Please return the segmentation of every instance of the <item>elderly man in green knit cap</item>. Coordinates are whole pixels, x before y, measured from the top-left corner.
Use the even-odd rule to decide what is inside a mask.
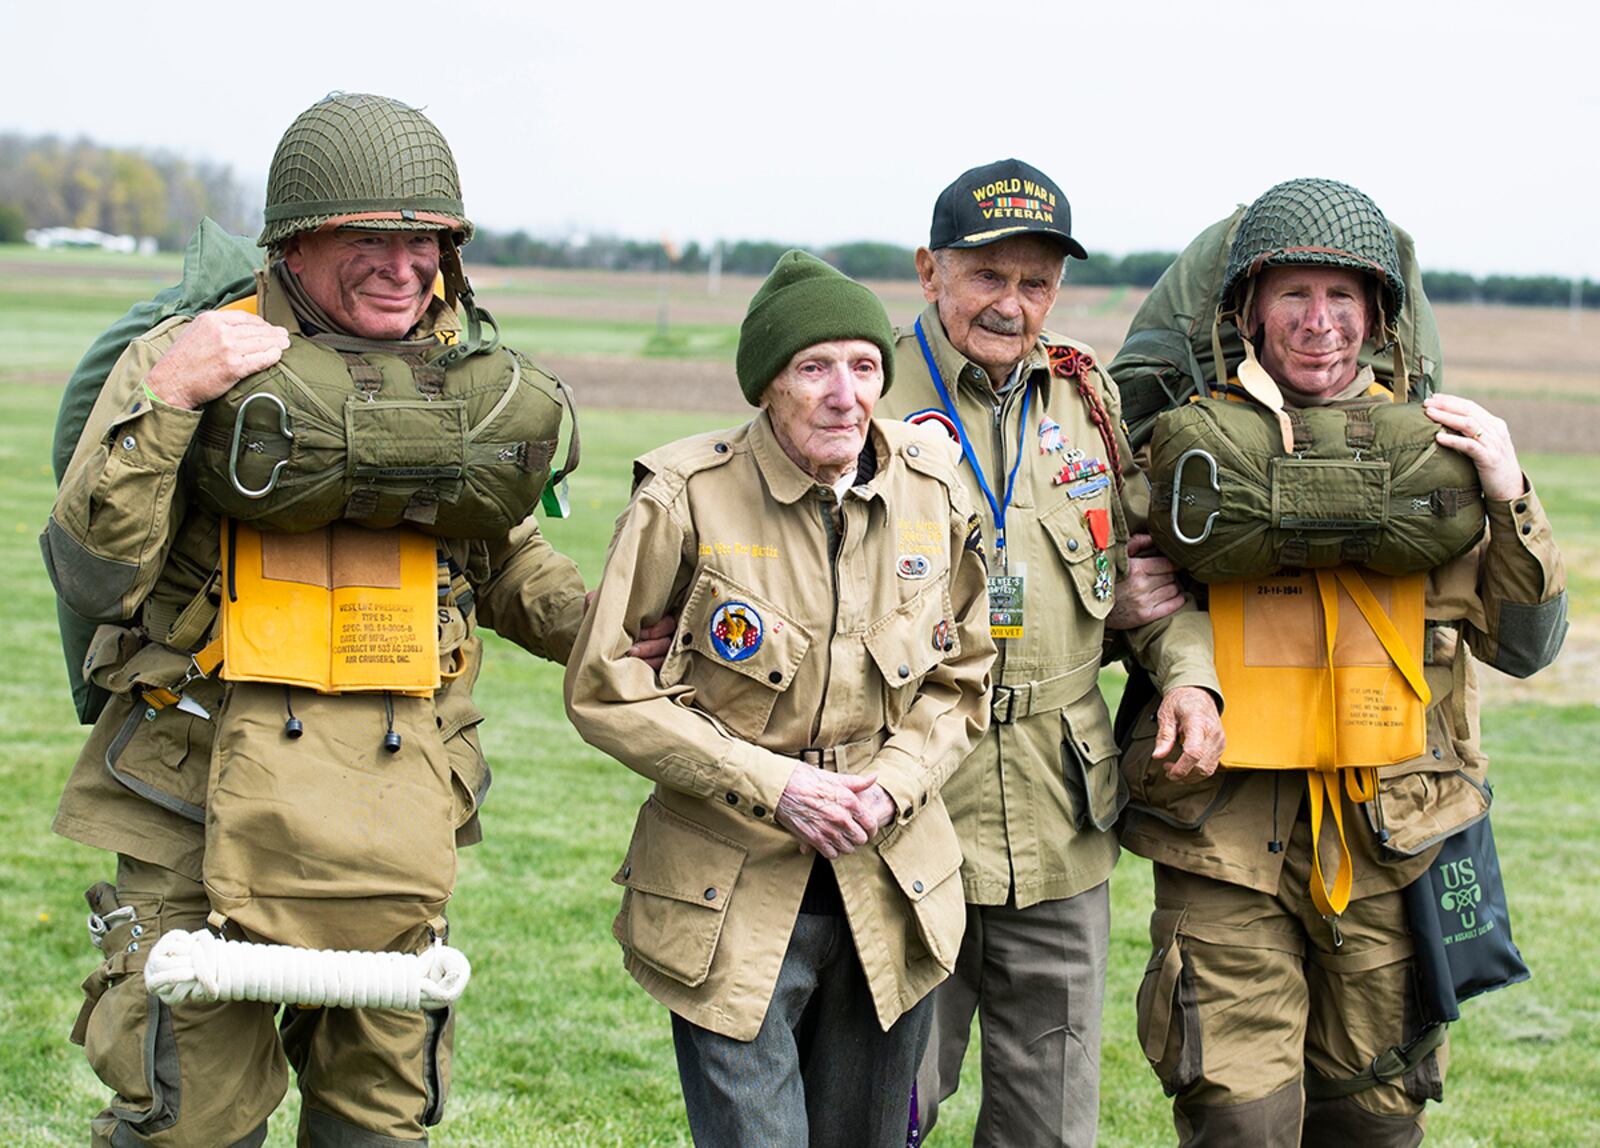
[[[569,716],[587,741],[656,782],[615,879],[626,891],[613,929],[634,979],[670,1009],[690,1128],[701,1145],[902,1145],[912,1081],[929,1029],[926,994],[952,970],[963,927],[959,847],[939,790],[988,723],[989,641],[982,536],[948,441],[923,429],[871,418],[877,400],[893,381],[893,333],[881,303],[866,289],[803,252],[785,254],[750,304],[736,359],[741,390],[760,411],[747,425],[666,445],[636,462],[634,498],[621,519],[595,599],[574,647],[565,685]],[[628,653],[645,623],[675,613],[678,635],[659,675]]]

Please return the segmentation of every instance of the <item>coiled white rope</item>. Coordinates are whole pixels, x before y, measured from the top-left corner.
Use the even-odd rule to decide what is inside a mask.
[[[187,1001],[263,1001],[312,1006],[393,1008],[411,1010],[444,1008],[459,997],[470,979],[470,963],[459,950],[437,943],[420,954],[322,950],[224,940],[209,932],[174,930],[163,934],[151,948],[145,969],[146,988],[171,1005]]]

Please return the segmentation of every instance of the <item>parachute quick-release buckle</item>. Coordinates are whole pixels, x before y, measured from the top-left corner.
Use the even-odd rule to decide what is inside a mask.
[[[241,480],[238,473],[238,464],[245,426],[245,415],[250,405],[263,398],[278,408],[279,434],[289,441],[295,438],[286,406],[281,398],[269,391],[257,391],[240,402],[236,414],[229,455],[228,474],[230,481],[239,494],[250,499],[259,499],[271,493],[277,485],[282,470],[288,463],[288,458],[279,459],[274,465],[265,484],[259,488],[249,488]],[[260,450],[259,444],[252,443],[247,449]]]
[[[1172,482],[1171,523],[1174,536],[1180,541],[1188,545],[1199,545],[1208,539],[1220,510],[1212,510],[1207,516],[1202,531],[1197,537],[1186,535],[1179,521],[1179,510],[1181,503],[1181,488],[1186,465],[1192,457],[1201,457],[1208,463],[1211,490],[1220,496],[1220,488],[1217,463],[1215,457],[1203,448],[1196,447],[1184,452],[1177,461]]]

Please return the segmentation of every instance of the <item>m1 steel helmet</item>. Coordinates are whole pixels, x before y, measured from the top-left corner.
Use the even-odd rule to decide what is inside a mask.
[[[1325,179],[1297,179],[1275,185],[1255,200],[1245,211],[1231,246],[1224,281],[1222,298],[1224,310],[1235,310],[1242,304],[1246,282],[1268,266],[1323,266],[1349,268],[1374,276],[1380,288],[1384,313],[1392,323],[1405,302],[1405,287],[1393,232],[1384,214],[1367,195],[1347,184]]]
[[[333,226],[378,230],[439,230],[449,232],[458,247],[470,239],[473,227],[465,215],[457,168],[450,147],[438,129],[421,111],[390,98],[368,94],[334,92],[298,115],[280,140],[269,170],[261,245],[274,250],[294,235]]]

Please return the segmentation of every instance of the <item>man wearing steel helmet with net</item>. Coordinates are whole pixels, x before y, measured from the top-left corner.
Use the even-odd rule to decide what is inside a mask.
[[[1175,563],[1207,583],[1228,742],[1220,769],[1178,777],[1149,755],[1148,716],[1138,717],[1124,765],[1132,794],[1121,842],[1156,863],[1151,957],[1138,998],[1139,1039],[1173,1104],[1182,1145],[1414,1145],[1422,1141],[1424,1101],[1443,1098],[1444,1028],[1421,1018],[1404,888],[1424,875],[1444,839],[1484,817],[1488,805],[1473,657],[1522,677],[1554,658],[1565,630],[1564,569],[1541,504],[1521,469],[1506,424],[1474,401],[1439,393],[1409,405],[1400,326],[1408,295],[1392,227],[1370,198],[1343,183],[1303,178],[1272,187],[1244,211],[1229,249],[1218,306],[1205,314],[1207,329],[1237,325],[1244,361],[1230,364],[1213,396],[1162,415],[1149,445],[1158,541]],[[1245,521],[1252,463],[1229,463],[1233,451],[1256,451],[1271,479],[1271,524]],[[1400,500],[1393,491],[1425,468],[1442,477],[1438,490]],[[1155,305],[1147,303],[1129,337],[1153,326]],[[1373,357],[1391,373],[1393,391],[1374,376]]]
[[[303,112],[284,135],[272,164],[255,291],[229,307],[163,323],[132,342],[108,378],[68,469],[43,540],[47,565],[67,606],[102,624],[89,658],[90,677],[113,694],[67,784],[54,826],[62,835],[118,854],[116,883],[90,889],[91,935],[107,959],[88,980],[76,1038],[115,1097],[91,1125],[95,1145],[260,1145],[293,1064],[302,1095],[299,1143],[314,1145],[425,1143],[447,1093],[453,1012],[297,1006],[286,996],[169,1002],[147,992],[144,973],[153,949],[178,931],[313,950],[419,953],[444,937],[457,848],[480,839],[477,808],[489,785],[470,694],[480,665],[479,624],[557,662],[566,660],[584,609],[577,568],[547,545],[530,514],[549,476],[567,398],[559,382],[498,342],[463,276],[458,248],[471,236],[450,147],[424,114],[386,97],[336,93]],[[337,618],[319,631],[307,593]]]

